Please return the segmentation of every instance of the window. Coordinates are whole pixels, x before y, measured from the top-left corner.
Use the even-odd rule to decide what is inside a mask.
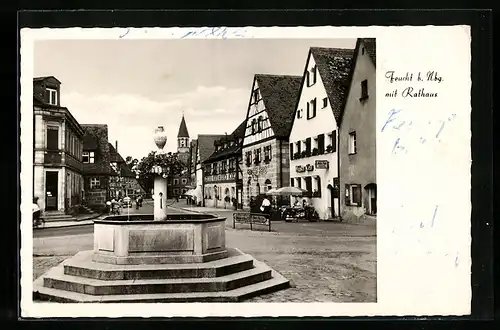
[[[356,154],[357,150],[356,145],[356,132],[351,132],[349,135],[349,154]]]
[[[90,179],[90,189],[93,189],[100,188],[100,179],[96,177],[94,177]]]
[[[258,129],[258,125],[257,127],[258,124],[256,119],[254,118],[252,121],[252,134],[256,134]]]
[[[259,148],[254,150],[254,163],[257,164],[261,162],[261,148]]]
[[[262,116],[260,116],[258,117],[257,126],[257,132],[260,132],[258,133],[262,132],[263,128],[262,125],[263,127],[263,120]]]
[[[269,162],[271,159],[271,145],[264,147],[264,161]]]
[[[53,105],[57,105],[57,90],[50,88],[46,88],[47,97],[46,99],[48,103]]]
[[[305,182],[305,189],[309,194],[310,195],[311,195],[313,191],[312,188],[312,178],[309,176],[304,178]]]
[[[179,183],[179,179],[174,179],[173,182],[174,185],[178,185]]]
[[[294,183],[295,179],[293,177],[290,182],[291,183],[291,187],[294,187]]]
[[[111,166],[115,172],[118,172],[118,167],[116,162],[113,162],[109,164],[111,165]]]
[[[307,119],[311,119],[315,117],[316,115],[316,98],[307,103]]]
[[[366,79],[361,82],[361,95],[360,100],[364,100],[368,98],[368,82]]]
[[[324,98],[323,99],[323,104],[322,108],[326,108],[328,104],[328,98],[326,97]]]
[[[59,131],[58,127],[51,126],[47,126],[47,149],[50,150],[57,150],[59,149],[59,145],[58,141],[59,137]]]
[[[182,179],[182,184],[187,184],[187,179]]]
[[[321,178],[318,176],[316,176],[315,179],[315,189],[313,193],[313,197],[321,197]]]
[[[359,184],[346,184],[345,187],[345,204],[347,205],[362,206],[361,185]]]
[[[179,189],[173,189],[173,191],[174,195],[178,195],[179,193]]]
[[[254,90],[253,93],[253,103],[256,103],[259,99],[259,90],[258,88]]]
[[[317,142],[318,154],[323,154],[325,150],[325,135],[323,134],[319,134],[317,138]]]
[[[302,109],[298,109],[300,110],[297,110],[297,119],[303,118],[302,117]]]
[[[94,163],[95,161],[95,153],[93,152],[83,152],[82,155],[82,162],[85,163]]]
[[[316,66],[315,66],[310,69],[310,70],[306,72],[307,85],[308,87],[313,86],[316,82],[317,73]]]

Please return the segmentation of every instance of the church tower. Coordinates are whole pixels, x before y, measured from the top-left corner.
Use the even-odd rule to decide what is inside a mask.
[[[178,133],[177,140],[177,150],[179,159],[186,163],[188,163],[187,162],[189,158],[189,134],[187,128],[187,127],[184,116],[183,114],[182,118]]]

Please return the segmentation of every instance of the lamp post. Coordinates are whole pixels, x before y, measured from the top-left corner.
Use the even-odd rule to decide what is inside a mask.
[[[154,220],[167,220],[167,209],[166,205],[167,197],[167,178],[168,168],[164,169],[162,166],[156,165],[152,167],[152,172],[154,175]],[[164,154],[163,149],[167,141],[167,137],[163,126],[159,126],[159,127],[155,129],[154,141],[158,148],[158,154]]]

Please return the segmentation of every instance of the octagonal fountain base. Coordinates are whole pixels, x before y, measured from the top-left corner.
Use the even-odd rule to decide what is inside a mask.
[[[235,248],[225,248],[225,219],[205,214],[170,214],[165,221],[154,221],[152,215],[114,216],[101,220],[96,220],[94,224],[94,250],[81,252],[48,271],[34,282],[34,300],[61,302],[234,302],[289,287],[289,281],[270,267]]]

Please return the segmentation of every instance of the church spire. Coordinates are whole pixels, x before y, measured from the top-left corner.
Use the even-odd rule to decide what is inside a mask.
[[[179,129],[178,134],[178,138],[184,137],[185,138],[189,138],[189,134],[187,128],[187,127],[184,116],[183,114],[182,119]]]

